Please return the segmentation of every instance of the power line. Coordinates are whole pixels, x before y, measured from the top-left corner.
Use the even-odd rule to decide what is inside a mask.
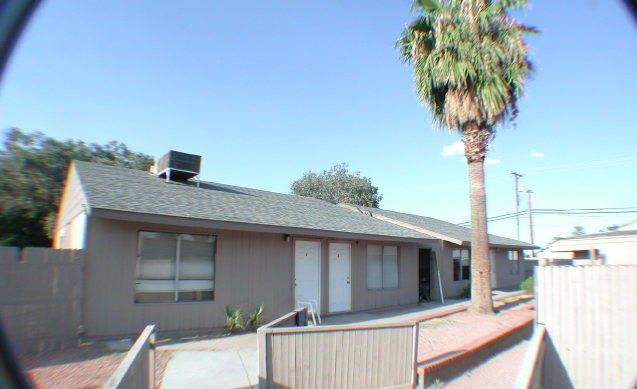
[[[611,166],[621,164],[632,163],[637,162],[637,156],[627,157],[607,160],[575,163],[571,164],[558,165],[543,167],[523,169],[519,170],[525,173],[536,173],[546,171],[555,171],[572,170],[581,168],[600,167]]]
[[[597,161],[584,162],[569,164],[548,166],[535,168],[522,169],[518,169],[518,172],[529,174],[542,173],[589,168],[612,166],[616,165],[632,163],[637,163],[637,156],[618,158],[614,159]],[[391,192],[387,195],[404,195],[414,193],[430,192],[445,188],[468,186],[468,181],[462,180],[448,182],[443,184],[431,185],[424,187],[411,189],[398,192]],[[489,182],[505,178],[511,173],[496,173],[491,175],[487,174],[484,179]]]
[[[558,215],[562,216],[577,215],[592,215],[615,214],[630,214],[637,213],[637,207],[620,207],[618,208],[599,208],[577,209],[567,209],[563,210],[557,209],[533,209],[533,215]],[[529,211],[525,210],[518,213],[512,213],[495,216],[487,219],[488,222],[492,222],[511,219],[515,217],[528,215]],[[461,226],[470,225],[471,222],[457,223]]]

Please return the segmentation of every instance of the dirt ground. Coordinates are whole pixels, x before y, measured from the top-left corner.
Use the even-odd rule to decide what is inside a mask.
[[[18,361],[23,371],[31,381],[35,389],[86,389],[101,388],[124,358],[126,353],[112,351],[102,343],[95,343],[91,344],[85,344],[75,349],[41,353],[41,354],[19,357]],[[157,350],[156,355],[156,373],[155,389],[160,388],[163,375],[171,355],[171,351]]]
[[[528,347],[528,341],[523,341],[513,347],[495,355],[491,358],[480,365],[449,382],[438,382],[438,388],[451,389],[509,389],[513,387],[521,363]]]
[[[498,330],[510,327],[519,322],[526,317],[534,315],[531,311],[527,311],[523,314],[508,310],[502,310],[494,315],[480,315],[478,316],[470,314],[467,311],[425,321],[420,324],[418,351],[418,360],[421,361],[434,357],[443,353],[456,350],[473,340],[489,334]]]
[[[495,315],[472,315],[465,311],[447,316],[426,321],[420,323],[419,340],[419,361],[425,360],[444,353],[462,349],[468,343],[499,330],[508,328],[533,315],[534,311],[527,309],[535,304],[528,298],[510,299]],[[510,348],[500,352],[456,378],[447,382],[435,382],[427,388],[434,389],[502,389],[511,388],[517,376],[519,368],[528,346],[528,341],[525,340]]]

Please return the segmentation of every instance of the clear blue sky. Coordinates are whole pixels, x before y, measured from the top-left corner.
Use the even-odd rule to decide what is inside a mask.
[[[22,37],[6,70],[0,90],[0,128],[18,127],[27,132],[40,131],[55,138],[104,143],[116,139],[139,151],[159,157],[170,149],[203,155],[202,176],[204,180],[287,193],[291,183],[309,169],[319,172],[343,161],[370,178],[384,196],[380,208],[434,217],[458,224],[469,220],[467,167],[462,155],[444,156],[444,146],[452,146],[460,136],[435,132],[426,109],[415,98],[411,69],[402,65],[392,46],[411,17],[409,1],[240,2],[224,0],[206,1],[103,1],[45,0]],[[537,73],[528,86],[516,127],[500,128],[489,157],[493,163],[486,166],[489,217],[516,212],[512,169],[524,175],[520,183],[533,190],[533,209],[637,207],[637,25],[619,0],[556,1],[536,0],[520,15],[523,21],[544,31],[529,41]],[[543,246],[552,236],[568,235],[576,224],[590,232],[637,219],[635,214],[559,216],[538,215],[534,218],[535,242]],[[516,238],[515,218],[488,224],[491,233]],[[528,241],[528,220],[522,219],[522,239]],[[528,205],[523,194],[522,211]]]

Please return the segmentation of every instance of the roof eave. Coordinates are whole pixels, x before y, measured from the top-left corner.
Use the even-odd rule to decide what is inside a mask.
[[[317,236],[339,239],[389,241],[396,241],[416,243],[423,243],[434,239],[411,237],[404,237],[387,235],[369,234],[358,232],[354,232],[327,230],[253,223],[234,221],[228,221],[204,219],[165,215],[160,215],[147,213],[108,209],[104,208],[94,208],[91,216],[99,218],[160,224],[166,224],[182,226],[257,232],[289,234],[303,236]]]

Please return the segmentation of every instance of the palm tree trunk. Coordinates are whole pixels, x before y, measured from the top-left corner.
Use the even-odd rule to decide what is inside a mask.
[[[471,221],[471,301],[469,309],[470,313],[475,313],[486,314],[494,312],[493,305],[491,283],[491,269],[489,257],[489,246],[487,228],[486,203],[486,196],[484,174],[484,162],[483,158],[476,158],[472,160],[468,160],[469,169],[470,191]]]
[[[484,160],[486,156],[488,146],[492,140],[494,134],[490,126],[481,126],[475,122],[470,122],[465,125],[463,133],[463,141],[465,148],[465,156],[469,167],[471,222],[471,301],[469,309],[471,313],[489,314],[494,312],[491,285],[491,269],[489,257],[489,247],[487,227],[486,204],[486,195],[484,175]]]

